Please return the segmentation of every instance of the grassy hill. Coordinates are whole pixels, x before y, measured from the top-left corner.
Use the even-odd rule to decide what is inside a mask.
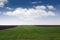
[[[7,29],[3,30],[0,30],[0,40],[60,40],[60,27],[43,27],[31,26],[32,25],[28,26],[24,25],[26,26],[18,26],[14,28]]]

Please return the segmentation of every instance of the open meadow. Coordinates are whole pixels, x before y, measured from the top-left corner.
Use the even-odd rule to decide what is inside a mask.
[[[60,40],[60,27],[56,26],[57,27],[50,26],[52,27],[47,26],[49,27],[44,26],[46,27],[39,26],[29,25],[21,25],[23,26],[19,26],[12,28],[1,30],[0,31],[0,40]]]

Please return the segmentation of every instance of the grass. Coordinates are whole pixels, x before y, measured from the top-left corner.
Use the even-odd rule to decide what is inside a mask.
[[[18,26],[14,28],[7,29],[3,30],[0,30],[0,40],[60,40],[60,27],[43,27],[31,26],[32,25],[28,26],[24,25],[26,26]]]

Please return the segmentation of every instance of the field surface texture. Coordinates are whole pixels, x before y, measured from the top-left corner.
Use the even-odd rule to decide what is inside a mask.
[[[36,26],[26,25],[28,26],[24,25],[26,26],[19,26],[12,28],[1,30],[0,31],[0,40],[60,40],[60,27],[48,27],[50,26],[46,27]]]

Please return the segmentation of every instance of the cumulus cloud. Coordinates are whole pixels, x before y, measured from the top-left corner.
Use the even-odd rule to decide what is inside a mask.
[[[6,9],[11,10],[13,10],[13,8],[7,7],[6,8]]]
[[[47,9],[54,9],[54,6],[50,5],[46,6],[49,8]]]
[[[9,0],[0,0],[0,7],[3,7],[8,1]]]
[[[43,6],[37,6],[34,8],[39,9],[46,9],[46,6],[42,5]]]
[[[15,16],[21,19],[26,20],[33,20],[40,17],[41,18],[42,17],[55,16],[55,13],[52,11],[48,11],[50,10],[46,11],[47,7],[45,6],[37,6],[33,8],[27,8],[29,9],[25,8],[20,8],[22,7],[18,8],[17,8],[13,11],[9,11],[4,13],[4,15],[13,16]]]

